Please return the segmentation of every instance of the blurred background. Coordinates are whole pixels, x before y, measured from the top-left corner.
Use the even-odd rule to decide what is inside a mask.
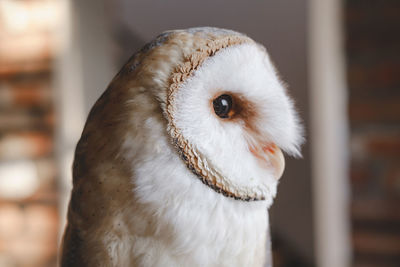
[[[271,211],[271,226],[275,266],[372,267],[400,266],[400,1],[396,0],[289,0],[239,1],[205,0],[201,1],[123,0],[0,0],[0,267],[25,267],[56,266],[58,245],[64,226],[71,182],[71,164],[75,146],[90,108],[125,61],[136,51],[162,31],[197,26],[213,26],[233,29],[244,33],[266,46],[282,77],[286,81],[306,127],[307,144],[303,148],[303,160],[287,160],[287,168],[280,184],[278,195]]]

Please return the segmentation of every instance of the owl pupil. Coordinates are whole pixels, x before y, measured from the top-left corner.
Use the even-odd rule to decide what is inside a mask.
[[[221,118],[229,118],[232,108],[233,101],[231,96],[226,94],[223,94],[213,100],[213,104],[214,110],[217,116],[218,116]]]

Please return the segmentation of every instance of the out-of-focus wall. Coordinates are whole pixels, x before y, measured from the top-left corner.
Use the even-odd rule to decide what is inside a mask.
[[[2,57],[0,64],[0,118],[12,123],[20,122],[22,131],[34,130],[40,134],[32,139],[27,138],[21,143],[12,142],[5,146],[4,158],[0,156],[0,162],[12,167],[7,158],[12,155],[29,163],[22,169],[19,164],[14,170],[29,173],[40,173],[36,163],[44,159],[46,174],[48,178],[41,180],[36,175],[27,177],[33,181],[47,181],[27,195],[17,200],[0,198],[0,211],[12,212],[0,215],[0,266],[51,266],[55,264],[57,245],[57,206],[60,199],[61,214],[65,215],[65,209],[70,191],[72,154],[82,129],[84,120],[91,106],[104,90],[116,70],[112,57],[118,66],[145,43],[164,30],[200,26],[224,27],[243,32],[266,46],[282,77],[287,83],[308,130],[307,49],[307,0],[253,1],[162,1],[92,0],[78,1],[58,0],[16,1],[6,0],[0,3],[0,11],[5,2],[12,8],[0,13],[0,26],[9,18],[16,28],[11,31],[1,32],[0,53]],[[307,143],[303,150],[304,160],[287,160],[287,168],[279,187],[279,192],[271,213],[273,240],[284,253],[277,264],[312,264],[314,260],[313,243],[313,220],[311,200],[311,184],[309,147]],[[12,37],[23,38],[29,36],[20,29],[31,15],[40,21],[49,19],[48,24],[39,24],[44,27],[43,36],[60,38],[63,48],[53,51],[53,43],[44,42],[45,48],[37,45],[37,38],[21,47],[12,44],[5,48],[7,33]],[[53,19],[63,17],[56,9],[47,8],[54,5],[68,13],[67,19],[62,21],[61,27]],[[22,60],[17,68],[2,59],[15,56]],[[10,97],[15,102],[3,104],[3,99],[8,99],[11,87],[11,94],[22,92],[24,97]],[[24,120],[10,120],[16,107],[23,116]],[[40,3],[50,6],[37,10],[30,7]],[[11,172],[5,184],[19,176]],[[55,155],[58,155],[60,169],[56,168]],[[7,140],[1,129],[0,142]],[[25,53],[9,53],[16,48]],[[4,132],[16,133],[20,132],[7,128]],[[14,78],[23,85],[14,86]],[[31,153],[31,148],[36,154],[23,155],[18,153]],[[22,57],[31,51],[33,57]],[[13,195],[28,184],[24,183]],[[28,23],[28,28],[35,24]],[[19,11],[13,14],[10,10]],[[0,124],[4,127],[11,124]]]
[[[306,126],[307,143],[303,150],[304,160],[288,160],[287,168],[279,186],[278,196],[271,210],[273,245],[277,250],[276,266],[306,266],[315,264],[314,228],[313,218],[316,212],[312,210],[309,144],[317,144],[308,131],[309,115],[321,116],[319,120],[331,123],[320,109],[311,114],[308,107],[323,99],[314,98],[310,103],[307,77],[315,77],[317,73],[329,73],[329,66],[323,65],[335,56],[329,53],[314,53],[323,70],[307,75],[308,63],[307,51],[314,52],[308,42],[309,29],[320,28],[315,41],[323,46],[329,39],[336,43],[341,33],[333,31],[325,22],[335,22],[341,18],[320,16],[322,23],[314,26],[307,25],[308,7],[313,7],[314,14],[322,14],[321,6],[330,11],[330,4],[337,8],[336,0],[225,1],[131,0],[51,0],[21,1],[1,0],[0,5],[0,266],[54,266],[56,262],[58,224],[65,213],[70,188],[72,155],[86,116],[91,106],[100,95],[123,62],[143,45],[164,30],[197,26],[213,26],[229,28],[243,32],[266,46],[282,77],[288,84]],[[351,135],[349,151],[351,158],[350,180],[352,188],[351,218],[354,255],[354,266],[397,266],[400,261],[400,57],[398,50],[400,43],[400,1],[346,0],[345,4],[346,56],[349,93],[348,115]],[[332,237],[332,222],[322,235],[317,233],[316,240],[324,240],[325,253],[322,257],[329,267],[336,254],[329,249],[329,240],[319,236]],[[314,90],[329,90],[333,84],[340,87],[341,80],[329,74],[325,80],[329,86]],[[321,204],[322,215],[336,216],[331,209]],[[333,193],[330,189],[329,197],[342,199],[346,192]],[[330,127],[329,137],[335,139],[339,127]],[[327,190],[336,178],[319,183]],[[337,106],[332,112],[345,112],[345,107]],[[342,51],[335,51],[337,57]]]
[[[57,32],[60,20],[60,9],[58,2],[46,0],[28,1],[20,1],[2,0],[0,4],[0,266],[12,267],[17,266],[54,266],[56,262],[58,225],[59,221],[58,215],[57,176],[58,172],[55,157],[55,130],[58,124],[56,120],[54,105],[54,90],[52,84],[52,76],[53,72],[52,61],[57,54],[58,48]]]
[[[399,266],[400,262],[400,51],[400,2],[395,0],[389,1],[357,0],[347,0],[345,8],[347,67],[349,94],[349,114],[351,133],[351,170],[352,200],[351,205],[352,237],[354,252],[354,266]]]

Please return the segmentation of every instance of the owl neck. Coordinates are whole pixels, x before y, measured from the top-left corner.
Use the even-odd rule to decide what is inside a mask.
[[[262,266],[266,260],[270,262],[269,225],[266,201],[248,202],[227,197],[214,191],[204,184],[183,165],[179,158],[171,157],[165,162],[159,160],[163,167],[163,171],[156,171],[150,180],[146,177],[137,177],[137,196],[143,211],[143,216],[152,222],[151,226],[145,231],[153,233],[148,239],[150,243],[160,244],[164,253],[173,259],[177,257],[184,266]],[[154,166],[147,166],[141,165],[141,168],[151,168],[154,172]],[[150,245],[147,249],[153,251]],[[177,262],[171,265],[180,265]]]

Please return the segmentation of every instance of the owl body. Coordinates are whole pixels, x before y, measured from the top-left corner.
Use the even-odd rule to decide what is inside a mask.
[[[164,33],[133,56],[113,80],[91,111],[76,150],[73,171],[73,188],[68,213],[68,222],[63,241],[61,266],[262,266],[269,261],[268,215],[267,210],[276,194],[277,178],[281,174],[282,160],[279,147],[293,154],[297,154],[301,139],[301,130],[291,102],[285,92],[264,49],[246,36],[232,31],[210,28],[198,28]],[[221,117],[217,101],[221,95],[234,101],[229,117]]]

